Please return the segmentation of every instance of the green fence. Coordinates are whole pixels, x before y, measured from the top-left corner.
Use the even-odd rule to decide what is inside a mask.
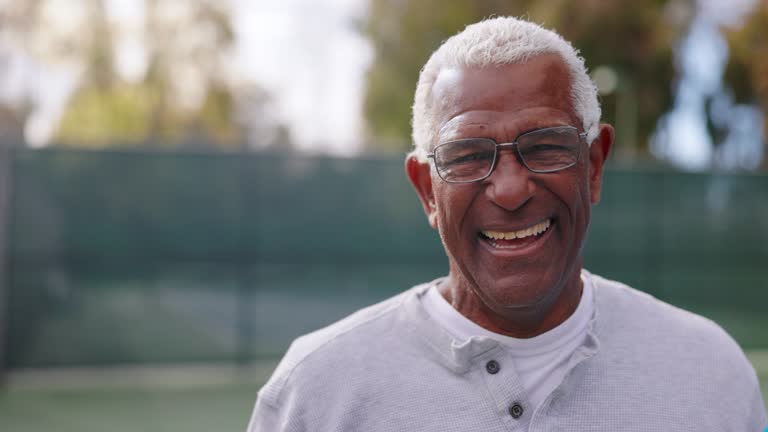
[[[437,234],[428,227],[416,198],[404,176],[401,159],[360,159],[256,154],[125,151],[34,150],[18,148],[9,152],[10,177],[6,268],[7,322],[6,360],[9,367],[208,361],[242,362],[280,355],[293,337],[333,321],[354,310],[444,273],[447,267]],[[768,348],[768,199],[768,177],[755,175],[699,175],[660,171],[608,171],[602,203],[594,211],[584,265],[596,273],[622,280],[671,302],[707,315],[721,323],[747,348]]]

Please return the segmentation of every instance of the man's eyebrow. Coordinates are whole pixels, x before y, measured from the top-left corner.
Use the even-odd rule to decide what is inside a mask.
[[[455,123],[451,124],[451,122],[445,124],[438,132],[438,137],[445,138],[450,138],[457,135],[460,135],[467,130],[480,132],[482,134],[489,129],[489,125],[485,122],[462,122],[458,121]]]
[[[480,123],[471,121],[466,123],[461,123],[454,125],[447,124],[438,132],[438,136],[442,142],[462,138],[495,138],[486,133],[491,127],[485,122]],[[567,126],[577,126],[568,121],[559,120],[543,122],[534,118],[535,119],[522,120],[517,124],[509,125],[515,129],[514,139],[523,134],[548,127]]]

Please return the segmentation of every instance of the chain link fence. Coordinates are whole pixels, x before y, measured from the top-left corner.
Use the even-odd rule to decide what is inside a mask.
[[[334,321],[348,313],[445,273],[448,267],[437,233],[430,229],[405,176],[401,158],[342,158],[250,153],[198,153],[179,151],[95,151],[55,148],[40,150],[13,148],[6,151],[7,195],[4,271],[1,275],[6,313],[0,312],[0,330],[5,326],[5,361],[9,368],[137,363],[246,362],[281,355],[293,337]],[[597,274],[621,280],[670,302],[711,317],[729,330],[745,348],[768,348],[768,199],[768,176],[740,174],[689,174],[661,170],[607,171],[602,203],[594,208],[584,266]]]

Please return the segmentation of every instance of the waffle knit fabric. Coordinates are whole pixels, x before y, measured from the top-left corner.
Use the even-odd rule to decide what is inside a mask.
[[[583,271],[593,281],[595,309],[586,340],[571,356],[565,378],[537,409],[527,409],[531,406],[513,368],[506,364],[504,350],[492,338],[474,337],[460,344],[430,318],[419,299],[434,282],[420,285],[381,303],[362,310],[330,326],[296,339],[266,385],[259,392],[247,432],[450,431],[581,431],[620,431],[761,432],[768,424],[756,372],[732,338],[712,321],[672,306],[622,284]]]

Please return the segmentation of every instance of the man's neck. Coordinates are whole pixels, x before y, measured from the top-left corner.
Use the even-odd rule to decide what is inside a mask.
[[[452,273],[438,288],[442,296],[460,313],[480,326],[492,332],[517,338],[531,338],[544,333],[558,326],[571,316],[577,308],[582,294],[583,286],[580,276],[580,268],[573,270],[573,275],[560,290],[551,290],[554,298],[543,298],[534,305],[519,307],[511,306],[501,311],[491,309],[476,292],[467,281],[463,281]]]

